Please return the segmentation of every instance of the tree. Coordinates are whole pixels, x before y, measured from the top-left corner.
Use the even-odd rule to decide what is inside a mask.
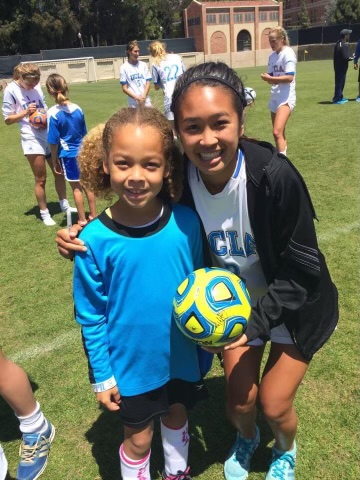
[[[301,8],[299,13],[298,14],[298,20],[300,28],[304,28],[305,29],[310,27],[311,25],[311,23],[307,7],[305,0],[302,0],[301,4]]]
[[[328,8],[327,12],[329,23],[336,24],[346,23],[351,24],[360,22],[360,4],[359,0],[338,0],[336,1],[332,1]]]

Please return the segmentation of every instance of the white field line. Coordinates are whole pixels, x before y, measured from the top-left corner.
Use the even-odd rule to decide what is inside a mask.
[[[318,237],[319,243],[323,243],[332,241],[336,239],[338,237],[342,235],[350,232],[359,228],[359,222],[353,222],[353,223],[345,225],[341,227],[336,228],[332,230],[322,234],[319,234]]]
[[[20,363],[46,355],[60,349],[66,349],[77,342],[81,342],[81,335],[79,329],[73,329],[58,336],[52,341],[36,345],[32,347],[26,349],[22,351],[9,356],[10,359],[16,363]]]
[[[15,354],[8,357],[15,362],[20,364],[24,362],[53,352],[59,349],[69,348],[68,347],[81,339],[80,332],[78,329],[73,329],[57,337],[52,341],[37,345]],[[335,229],[330,232],[319,235],[318,236],[319,243],[323,243],[335,240],[338,237],[359,228],[359,222],[355,222]]]

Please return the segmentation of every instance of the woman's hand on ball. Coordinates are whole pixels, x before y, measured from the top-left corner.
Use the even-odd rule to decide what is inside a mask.
[[[232,342],[226,345],[224,348],[225,351],[235,349],[239,347],[245,346],[248,341],[246,334],[244,334]]]

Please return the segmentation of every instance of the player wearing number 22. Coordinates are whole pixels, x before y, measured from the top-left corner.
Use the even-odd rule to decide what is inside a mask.
[[[177,78],[185,71],[185,67],[180,56],[176,54],[167,54],[165,44],[158,41],[153,41],[149,47],[149,51],[154,60],[153,59],[152,73],[155,89],[162,89],[164,93],[164,114],[169,121],[173,122],[174,116],[170,108],[172,96]]]

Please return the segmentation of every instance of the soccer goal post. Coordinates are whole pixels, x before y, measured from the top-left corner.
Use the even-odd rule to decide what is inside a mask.
[[[41,83],[45,83],[47,77],[51,74],[56,73],[62,75],[69,84],[73,83],[90,82],[97,82],[96,63],[94,57],[79,57],[75,58],[61,59],[44,60],[21,62],[23,64],[30,63],[38,65],[42,75]]]

